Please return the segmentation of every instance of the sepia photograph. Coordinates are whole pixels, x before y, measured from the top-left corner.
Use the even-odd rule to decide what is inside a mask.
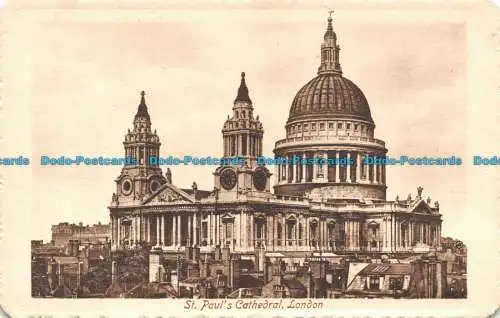
[[[9,63],[4,63],[5,97],[5,107],[0,176],[6,199],[2,207],[2,258],[9,260],[0,266],[4,310],[31,315],[125,315],[142,316],[204,314],[226,315],[315,313],[336,310],[340,316],[381,314],[386,316],[427,315],[439,309],[458,316],[471,314],[475,303],[491,304],[498,293],[495,288],[497,208],[500,154],[494,140],[499,127],[495,101],[486,97],[493,90],[495,70],[488,64],[495,51],[488,23],[494,9],[465,2],[452,8],[396,5],[293,4],[222,6],[205,4],[192,8],[182,4],[145,8],[129,3],[117,8],[89,4],[55,10],[34,4],[5,15],[11,31],[3,36]]]
[[[416,104],[371,105],[362,88],[346,77],[356,60],[343,58],[357,50],[373,52],[364,59],[380,58],[388,69],[382,79],[388,81],[410,76],[406,81],[379,93],[391,95],[400,102],[410,95],[430,104],[444,102],[440,107],[453,107],[455,120],[462,121],[465,108],[464,79],[465,37],[464,28],[456,25],[439,25],[427,48],[412,44],[407,37],[419,38],[429,26],[409,26],[380,32],[403,41],[394,50],[394,61],[387,56],[392,50],[364,47],[365,40],[358,34],[365,26],[343,26],[338,33],[334,10],[325,10],[324,19],[311,24],[312,33],[302,34],[315,40],[315,55],[295,57],[318,65],[303,78],[292,81],[306,83],[294,94],[279,93],[291,100],[290,105],[267,105],[265,92],[252,94],[263,75],[234,71],[233,86],[220,88],[235,93],[234,99],[206,100],[206,106],[217,103],[226,107],[195,109],[215,117],[221,126],[211,132],[212,138],[197,136],[199,142],[210,144],[205,155],[194,145],[185,154],[169,146],[169,139],[195,138],[203,122],[185,120],[193,136],[167,134],[161,129],[184,117],[168,117],[169,109],[189,112],[190,99],[175,101],[176,107],[157,99],[152,104],[145,90],[119,108],[120,118],[128,116],[130,125],[121,127],[102,116],[91,124],[124,132],[124,138],[113,141],[123,149],[116,157],[129,158],[115,179],[103,180],[104,185],[114,184],[110,202],[102,202],[110,213],[96,218],[94,225],[83,225],[78,217],[53,221],[50,241],[32,240],[32,297],[216,298],[467,298],[467,249],[460,237],[446,236],[446,220],[454,206],[449,194],[442,205],[424,192],[423,183],[434,189],[447,188],[449,184],[435,185],[436,180],[449,178],[458,189],[461,185],[460,173],[445,165],[456,159],[426,150],[466,133],[458,128],[455,137],[438,131],[441,120],[433,118],[434,109],[415,110]],[[442,166],[412,168],[428,171],[429,177],[415,177],[402,183],[409,194],[388,197],[390,166],[386,162],[394,139],[410,143],[396,155],[426,155]],[[377,121],[373,118],[392,117],[402,111],[391,108],[406,108],[406,114],[419,113],[423,122],[411,126],[412,132],[401,131],[392,122],[381,140],[375,123],[387,124],[387,120]],[[442,52],[437,44],[455,53],[435,66],[432,84],[445,87],[434,96],[419,90],[419,78],[433,66],[419,66],[419,54],[422,61],[437,59]],[[275,135],[265,134],[269,116],[259,116],[265,106],[275,108],[274,121],[284,127]],[[165,90],[169,90],[169,63],[192,63],[188,57],[169,60],[156,68],[164,70]],[[269,40],[278,52],[293,34],[281,31]],[[443,136],[428,148],[410,139],[425,134]],[[179,165],[213,177],[212,183],[205,178],[189,178],[175,167]],[[197,54],[184,45],[165,47],[165,54]],[[135,35],[143,44],[156,46],[158,41],[144,29]],[[196,73],[187,68],[185,90],[179,96],[193,94],[198,87],[189,83],[189,74]],[[46,170],[56,168],[61,158],[47,158]],[[358,35],[344,51],[341,40],[354,34]],[[366,78],[360,68],[358,77],[369,85],[375,78]],[[155,116],[160,106],[167,115],[165,121]],[[454,143],[455,154],[463,154],[463,144]],[[94,35],[76,27],[74,31],[82,37]],[[108,104],[88,106],[104,109]],[[75,158],[84,166],[86,158]],[[112,165],[101,169],[120,170]],[[152,86],[145,77],[143,86]],[[82,143],[93,142],[81,136]],[[205,75],[218,77],[217,71]],[[292,51],[294,42],[285,45]],[[270,60],[289,58],[283,55]],[[154,54],[148,50],[143,58]],[[205,90],[214,83],[207,81]],[[293,58],[285,66],[293,66]],[[289,75],[300,73],[290,69]]]

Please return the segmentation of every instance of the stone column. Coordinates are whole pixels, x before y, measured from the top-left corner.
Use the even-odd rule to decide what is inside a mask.
[[[318,178],[318,163],[314,161],[313,162],[313,176],[312,180],[313,182],[317,182]],[[313,160],[317,159],[318,158],[318,154],[319,153],[315,152],[313,154]]]
[[[250,231],[251,235],[250,240],[250,246],[255,246],[255,238],[254,227],[254,217],[253,213],[250,213]]]
[[[322,232],[323,228],[322,227],[322,222],[321,218],[318,218],[317,235],[318,233],[317,247],[319,247],[321,249],[323,245],[322,242],[323,233]]]
[[[172,246],[176,246],[177,244],[176,236],[177,230],[177,215],[172,215],[172,229],[171,236]]]
[[[193,231],[193,238],[194,246],[197,246],[198,244],[198,237],[199,233],[198,226],[198,220],[196,211],[193,215],[193,224],[194,222]]]
[[[351,178],[351,171],[352,165],[348,163],[352,157],[351,151],[348,151],[347,153],[347,157],[346,174],[346,182],[350,182],[349,183],[352,181]]]
[[[160,218],[158,215],[156,218],[156,245],[159,246],[160,244]]]
[[[347,220],[345,222],[345,248],[346,250],[350,250],[350,222],[351,221]]]
[[[291,182],[294,183],[297,181],[296,166],[294,166],[293,162],[293,158],[294,154],[293,153],[289,155],[289,157],[291,169],[290,168],[291,174]]]
[[[283,183],[287,183],[288,177],[288,167],[285,161],[281,166],[282,166],[282,173],[283,173],[282,177],[282,181]],[[286,154],[283,158],[287,158]]]
[[[237,155],[242,155],[242,135],[238,135],[237,138]]]
[[[280,184],[281,182],[281,166],[282,165],[278,164],[276,165],[275,166],[275,174],[277,178],[277,180],[275,180],[275,184]],[[275,159],[276,161],[278,157],[279,159],[279,157],[275,155]]]
[[[207,236],[208,236],[207,240],[208,240],[207,244],[210,246],[212,246],[214,244],[210,242],[212,241],[213,243],[213,212],[210,211],[208,215],[207,224]]]
[[[288,232],[287,229],[286,223],[286,219],[285,215],[283,215],[282,222],[282,240],[284,243],[282,244],[286,247],[288,246],[287,237]]]
[[[413,222],[409,221],[411,222],[408,222],[408,233],[409,231],[408,237],[409,235],[408,242],[408,247],[411,247],[412,246],[413,238]]]
[[[144,242],[149,243],[150,241],[150,230],[149,219],[149,215],[145,214],[144,213],[142,221],[143,223],[143,238]]]
[[[294,165],[294,170],[295,182],[301,182],[300,170],[301,172],[300,162],[296,162]],[[294,153],[292,157],[293,159],[297,158],[299,154],[298,153]]]
[[[216,213],[214,213],[214,233],[214,244],[217,245],[220,243],[219,223],[218,214]]]
[[[141,213],[139,217],[139,225],[140,223],[139,230],[139,240],[140,242],[144,242],[145,240],[145,222],[144,215]]]
[[[181,231],[182,233],[181,224],[181,214],[180,214],[178,215],[177,216],[177,245],[180,246],[181,244]]]
[[[162,246],[165,245],[165,223],[166,219],[165,215],[163,215],[159,218],[161,218],[161,230],[160,243]]]
[[[335,168],[335,182],[340,182],[340,166],[339,162],[340,158],[340,153],[337,149],[335,152],[335,159],[336,163]]]
[[[240,221],[240,227],[241,231],[240,236],[240,244],[243,248],[247,248],[249,244],[248,243],[248,234],[247,221],[246,219],[247,215],[242,210],[239,215]]]
[[[361,183],[361,154],[362,153],[358,152],[356,154],[356,164],[357,162],[356,171],[356,181],[357,183]]]
[[[110,217],[111,221],[111,243],[113,247],[116,243],[116,238],[115,234],[116,230],[116,226],[115,217],[113,216]]]
[[[147,243],[151,243],[151,218],[148,216],[146,216],[146,233],[147,231],[146,237]]]
[[[328,162],[327,164],[328,158],[328,154],[327,152],[323,152],[322,156],[321,156],[324,161],[322,164],[323,177],[322,178],[324,182],[328,182]]]
[[[121,238],[122,240],[121,232],[121,228],[120,219],[117,215],[116,219],[117,229],[117,246],[121,246]]]
[[[355,251],[357,248],[357,229],[357,221],[355,220],[353,221],[352,222],[352,246]]]
[[[136,243],[136,217],[134,216],[132,216],[131,221],[131,232],[130,234],[131,246],[134,246]]]
[[[266,249],[269,249],[270,246],[272,246],[272,218],[271,216],[266,214],[265,219],[266,217]]]
[[[188,221],[187,228],[187,241],[186,246],[191,246],[192,242],[192,226],[193,228],[192,221],[192,216],[193,215],[189,214],[187,216],[187,223]]]
[[[136,245],[138,243],[139,231],[139,227],[138,220],[139,222],[138,216],[134,216],[134,241]]]
[[[381,166],[381,182],[379,183],[385,184],[386,182],[385,183],[386,175],[386,166],[385,164]]]
[[[307,248],[308,247],[310,246],[309,233],[309,223],[307,215],[305,218],[304,227],[304,244]]]
[[[323,248],[326,249],[327,249],[329,245],[328,244],[328,236],[327,219],[323,220]]]

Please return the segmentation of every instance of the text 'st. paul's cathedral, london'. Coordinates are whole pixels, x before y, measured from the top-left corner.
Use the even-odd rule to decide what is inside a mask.
[[[133,123],[133,130],[129,130],[124,139],[125,157],[135,157],[137,164],[124,166],[116,181],[116,189],[110,208],[113,248],[129,248],[143,243],[162,253],[180,253],[193,248],[202,254],[209,254],[223,247],[241,259],[254,260],[256,268],[260,268],[264,257],[280,257],[298,262],[315,255],[390,255],[396,258],[440,249],[441,219],[438,203],[422,197],[422,187],[418,187],[416,195],[388,202],[386,195],[386,170],[384,165],[365,164],[366,156],[384,158],[387,151],[384,141],[375,138],[375,126],[368,102],[360,88],[343,76],[339,55],[340,50],[330,16],[321,48],[321,60],[316,76],[300,89],[293,100],[285,127],[285,138],[275,142],[274,157],[291,159],[276,165],[261,165],[257,158],[262,156],[263,125],[252,104],[244,72],[233,105],[231,115],[225,120],[222,129],[223,158],[245,158],[244,165],[222,165],[213,170],[214,186],[210,191],[198,189],[195,182],[189,190],[176,187],[170,168],[164,171],[149,160],[153,157],[160,157],[160,140],[152,125],[143,92]],[[324,158],[314,164],[307,164],[307,160],[292,162],[293,158]],[[271,174],[275,182],[271,186]]]

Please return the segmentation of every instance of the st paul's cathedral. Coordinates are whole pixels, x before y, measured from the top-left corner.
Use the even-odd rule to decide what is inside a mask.
[[[112,229],[112,245],[115,249],[132,247],[141,244],[147,244],[166,253],[178,253],[189,247],[199,247],[201,253],[211,253],[218,247],[229,247],[232,254],[253,258],[258,251],[266,254],[298,259],[319,253],[335,255],[358,254],[389,254],[395,257],[427,252],[431,249],[440,249],[441,226],[442,220],[438,204],[422,197],[422,187],[418,187],[416,195],[390,201],[386,198],[386,170],[384,165],[366,165],[362,159],[366,156],[386,157],[387,149],[384,141],[375,138],[375,126],[368,102],[360,88],[343,76],[339,55],[340,50],[330,16],[321,47],[321,61],[316,76],[300,89],[293,100],[285,127],[285,137],[275,142],[274,154],[276,158],[317,158],[334,159],[347,158],[351,164],[293,164],[285,162],[274,166],[271,172],[269,167],[258,163],[257,158],[262,156],[263,126],[254,109],[243,72],[232,110],[222,128],[223,158],[241,157],[245,159],[245,165],[221,165],[214,170],[214,188],[209,191],[198,189],[196,183],[189,189],[181,189],[173,183],[170,169],[163,171],[159,165],[152,165],[149,158],[160,157],[160,140],[152,125],[143,92],[133,123],[133,129],[128,131],[124,139],[125,157],[135,157],[137,164],[124,166],[116,181],[116,192],[109,207]],[[273,173],[274,184],[271,188],[270,178]]]

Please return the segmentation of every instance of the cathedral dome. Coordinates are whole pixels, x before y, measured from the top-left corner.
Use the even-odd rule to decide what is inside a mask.
[[[300,89],[293,100],[289,115],[289,122],[299,119],[307,119],[317,117],[326,118],[324,117],[349,118],[363,120],[373,123],[369,106],[367,101],[361,89],[348,79],[335,72],[321,73],[306,84]]]
[[[373,124],[373,121],[368,103],[361,89],[348,79],[342,76],[342,70],[339,59],[340,48],[337,42],[337,37],[333,29],[332,18],[329,16],[327,29],[324,35],[324,41],[321,46],[321,61],[318,71],[318,75],[302,87],[296,95],[292,103],[289,114],[288,124],[297,120],[318,119],[351,119],[368,122]]]

